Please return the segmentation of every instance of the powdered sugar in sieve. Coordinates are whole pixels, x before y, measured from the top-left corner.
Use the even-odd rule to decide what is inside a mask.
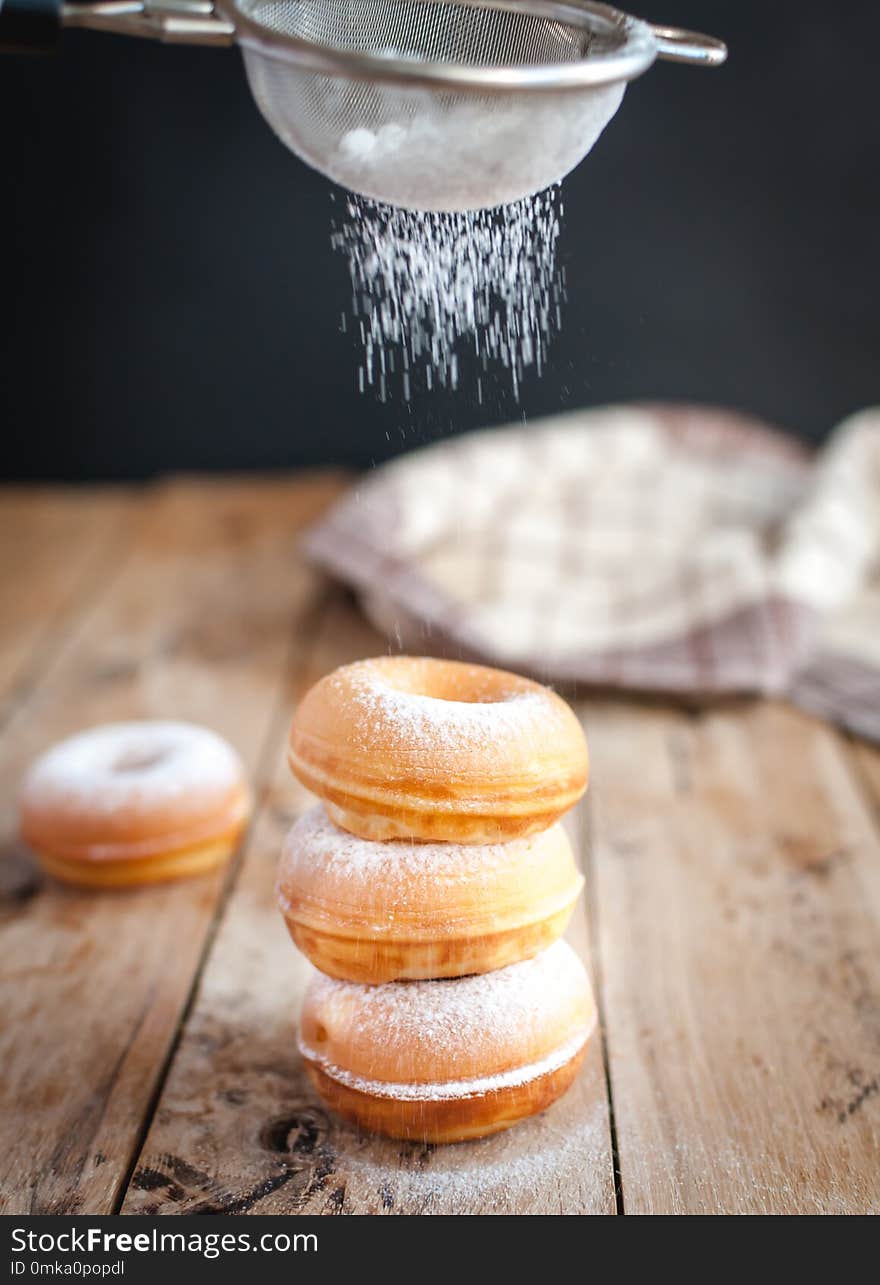
[[[320,166],[328,175],[352,191],[410,209],[461,211],[494,208],[557,184],[593,146],[621,103],[625,86],[616,83],[584,96],[553,95],[510,102],[484,98],[445,99],[410,91],[385,91],[385,97],[400,100],[396,112],[387,103],[381,122],[370,128],[361,123],[345,132]]]

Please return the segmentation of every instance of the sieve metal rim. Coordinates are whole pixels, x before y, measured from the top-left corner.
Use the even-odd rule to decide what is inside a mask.
[[[591,53],[575,62],[487,66],[417,59],[402,55],[393,57],[337,48],[268,29],[240,8],[240,0],[215,0],[215,7],[235,28],[235,41],[246,50],[314,72],[361,81],[387,83],[459,93],[553,92],[575,91],[629,81],[644,73],[657,59],[661,47],[652,27],[646,22],[606,4],[585,0],[454,0],[463,7],[519,12],[621,38],[614,50]],[[409,3],[431,5],[440,0],[409,0]]]

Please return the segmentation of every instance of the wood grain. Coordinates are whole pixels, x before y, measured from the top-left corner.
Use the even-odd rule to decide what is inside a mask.
[[[743,706],[693,717],[671,710],[599,705],[588,714],[595,774],[591,814],[603,997],[625,1212],[680,1213],[860,1213],[880,1207],[880,839],[836,734],[791,709],[769,705]]]
[[[119,568],[129,548],[138,508],[129,491],[119,488],[4,488],[0,490],[0,726],[8,715],[13,702],[22,699],[28,686],[38,677],[76,619],[90,608],[93,592]]]
[[[205,968],[198,998],[187,1024],[123,1209],[133,1213],[203,1212],[430,1214],[461,1213],[608,1213],[615,1209],[602,1055],[598,1038],[571,1093],[542,1116],[489,1140],[443,1147],[404,1144],[366,1136],[326,1113],[303,1074],[295,1044],[297,1013],[311,968],[290,942],[273,898],[274,871],[284,832],[310,799],[286,771],[279,739],[275,782]],[[328,611],[311,658],[299,676],[300,689],[336,664],[386,649],[349,605],[337,600]],[[572,938],[577,949],[587,954],[587,919],[584,911],[575,917]]]
[[[61,736],[98,721],[143,716],[185,717],[214,727],[236,744],[259,787],[261,761],[273,721],[284,702],[283,687],[291,653],[301,646],[313,604],[314,580],[295,552],[296,533],[336,493],[335,481],[294,483],[168,484],[145,501],[143,524],[123,574],[111,581],[80,628],[72,633],[37,689],[15,710],[0,740],[3,851],[2,956],[0,983],[4,1016],[0,1094],[0,1206],[7,1212],[105,1212],[112,1209],[128,1170],[186,1003],[224,885],[223,874],[167,887],[97,895],[73,892],[42,880],[13,842],[15,790],[29,759]]]

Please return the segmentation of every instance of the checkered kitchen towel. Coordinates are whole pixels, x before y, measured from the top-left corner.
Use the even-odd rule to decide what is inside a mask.
[[[402,457],[361,481],[309,535],[310,554],[329,571],[357,588],[368,614],[401,649],[468,656],[554,680],[661,693],[691,694],[780,693],[860,734],[880,741],[880,410],[865,411],[840,425],[822,452],[814,457],[791,439],[739,415],[696,407],[618,406],[458,437]]]

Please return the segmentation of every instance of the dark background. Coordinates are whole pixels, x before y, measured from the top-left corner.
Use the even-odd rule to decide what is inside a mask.
[[[566,182],[562,252],[568,275],[569,303],[543,379],[527,378],[520,408],[502,386],[480,407],[470,389],[384,405],[357,390],[358,352],[338,324],[349,295],[346,264],[329,246],[333,187],[286,152],[257,115],[236,52],[173,48],[85,33],[68,33],[59,57],[0,59],[0,112],[4,184],[0,213],[5,330],[0,361],[4,472],[8,478],[141,478],[169,468],[231,469],[333,462],[366,463],[452,431],[606,401],[648,397],[703,400],[753,411],[806,438],[820,440],[843,415],[880,398],[877,289],[880,278],[880,160],[877,87],[880,4],[828,4],[826,0],[665,0],[639,6],[642,16],[707,30],[729,40],[731,61],[716,73],[661,64],[629,88],[620,112],[586,162]]]

